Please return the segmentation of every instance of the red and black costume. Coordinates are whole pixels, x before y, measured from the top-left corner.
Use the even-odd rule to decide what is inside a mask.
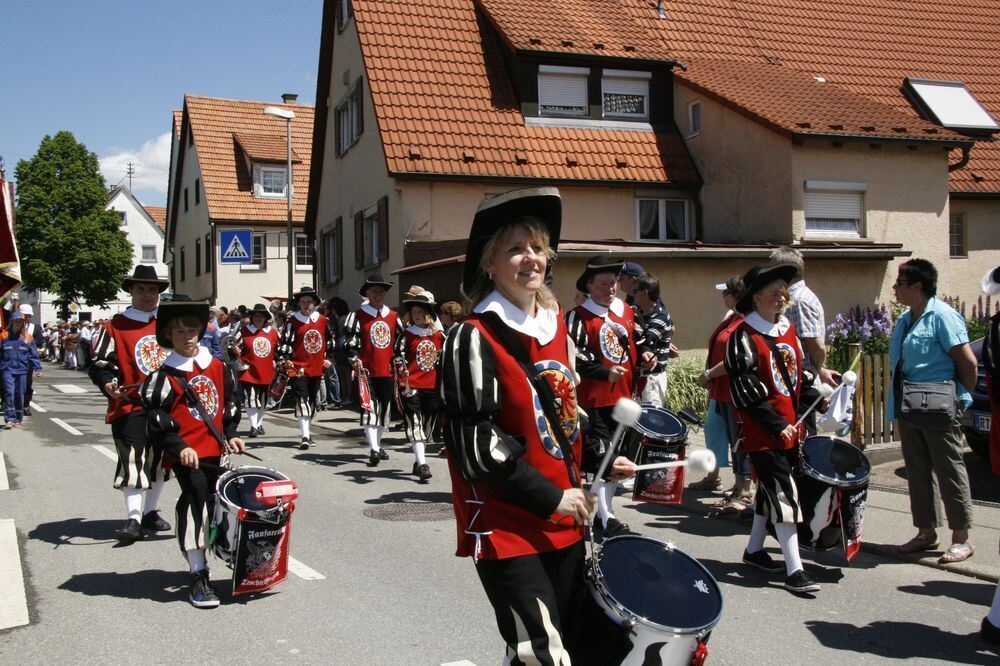
[[[316,410],[316,398],[324,372],[323,362],[332,355],[333,337],[330,332],[328,319],[314,310],[308,317],[297,310],[288,317],[282,334],[278,357],[279,361],[291,360],[295,368],[295,376],[289,380],[289,389],[296,398],[295,413],[297,417],[312,418]]]
[[[406,434],[411,443],[425,443],[429,441],[437,421],[441,406],[436,390],[439,361],[445,338],[443,333],[433,328],[424,328],[413,325],[404,330],[404,356],[408,373],[406,382],[402,380],[398,390],[402,391]],[[405,387],[407,383],[413,394],[405,395]]]
[[[361,425],[384,429],[393,389],[393,362],[403,356],[404,334],[403,325],[396,312],[384,305],[378,310],[367,304],[349,314],[345,322],[346,346],[348,358],[353,364],[354,359],[359,359],[367,372],[373,407],[372,411],[361,410]]]
[[[249,323],[240,328],[234,335],[233,347],[239,350],[241,363],[247,368],[237,377],[244,388],[248,409],[262,410],[266,404],[268,389],[275,377],[275,358],[279,343],[278,332],[269,324],[259,329]]]

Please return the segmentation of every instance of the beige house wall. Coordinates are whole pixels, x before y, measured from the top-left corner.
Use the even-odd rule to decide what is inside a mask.
[[[950,212],[964,215],[967,227],[968,257],[950,257],[944,262],[948,269],[940,271],[946,276],[938,290],[942,293],[949,295],[958,295],[972,305],[978,299],[980,282],[986,272],[1000,266],[1000,199],[975,199],[952,198],[950,202]]]
[[[792,207],[792,146],[790,140],[772,131],[678,82],[675,86],[675,118],[704,183],[700,195],[702,211],[702,240],[711,243],[757,243],[769,241],[790,241],[792,237],[791,217],[789,213]],[[692,135],[688,126],[688,106],[694,102],[701,102],[701,132]]]
[[[217,295],[214,303],[222,306],[231,307],[243,304],[250,308],[256,303],[264,302],[268,299],[285,297],[287,290],[287,229],[271,226],[258,226],[248,223],[215,227],[214,270],[218,271]],[[219,264],[220,232],[226,229],[250,229],[256,233],[265,233],[265,260],[263,269],[247,264]],[[297,289],[304,285],[313,285],[312,268],[296,268],[293,274],[293,288]],[[293,227],[294,235],[302,234],[301,224]]]
[[[176,225],[172,250],[166,252],[168,263],[173,265],[174,284],[172,286],[175,293],[188,295],[193,299],[210,299],[212,295],[212,273],[205,273],[203,261],[201,275],[195,276],[195,263],[196,239],[201,239],[201,250],[204,254],[205,235],[210,231],[209,213],[203,187],[199,195],[200,203],[195,204],[195,181],[201,186],[202,177],[196,144],[186,148],[182,170],[182,182],[171,184],[171,191],[177,191]],[[181,279],[180,261],[182,247],[185,252],[185,279]],[[184,211],[184,191],[186,187],[189,201],[188,211]],[[188,141],[187,136],[182,136],[180,141]]]

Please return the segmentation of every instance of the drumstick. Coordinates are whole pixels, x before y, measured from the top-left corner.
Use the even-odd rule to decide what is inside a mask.
[[[857,380],[857,375],[852,371],[848,371],[842,374],[842,384],[835,389],[824,383],[820,383],[818,390],[820,395],[816,398],[810,406],[799,418],[794,426],[797,429],[805,419],[818,405],[823,399],[830,398],[835,392],[840,390],[844,386],[849,386],[855,384]]]
[[[598,480],[602,479],[622,440],[626,429],[635,426],[642,414],[642,407],[633,400],[623,397],[618,400],[613,409],[612,417],[618,425],[594,478]]]
[[[709,450],[694,450],[688,459],[658,463],[653,463],[635,466],[635,470],[640,471],[680,467],[689,467],[694,471],[709,473],[715,470],[716,464],[716,460],[713,452]]]

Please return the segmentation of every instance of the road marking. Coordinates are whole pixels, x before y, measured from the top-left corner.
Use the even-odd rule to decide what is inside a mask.
[[[304,580],[322,580],[327,578],[325,576],[307,566],[301,562],[291,557],[288,557],[288,570]]]
[[[29,618],[16,532],[14,521],[9,519],[0,520],[0,629],[25,625],[29,623]]]
[[[61,427],[72,435],[81,436],[83,435],[83,433],[60,419],[52,417],[51,421]]]
[[[115,462],[117,462],[118,458],[115,452],[111,451],[110,449],[105,446],[101,445],[92,445],[92,448],[105,456]]]
[[[9,484],[7,475],[5,462],[3,453],[0,451],[0,490],[5,490],[9,489]]]
[[[30,404],[31,408],[35,411],[39,412],[40,413],[44,413],[48,411],[48,410],[42,407],[33,401],[31,401]]]
[[[458,661],[452,662],[442,663],[441,666],[477,666],[473,662],[466,660]]]
[[[73,384],[53,384],[51,387],[65,394],[83,394],[88,392],[87,389],[81,386]]]

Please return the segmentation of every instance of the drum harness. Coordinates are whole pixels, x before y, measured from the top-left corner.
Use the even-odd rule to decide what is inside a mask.
[[[194,392],[185,378],[181,377],[175,377],[187,401],[193,404],[202,420],[207,426],[215,439],[222,445],[223,452],[220,458],[219,469],[232,469],[232,465],[230,459],[230,455],[234,452],[226,439],[218,429],[214,421],[207,413],[200,399]],[[261,461],[261,458],[244,450],[244,454],[251,458]]]
[[[768,335],[761,335],[771,351],[772,356],[775,360],[775,364],[788,390],[796,414],[798,413],[799,403],[799,397],[795,390],[792,382],[783,356],[772,339]],[[798,462],[800,466],[804,465],[804,451],[798,436],[798,431],[796,434],[796,449]]]

